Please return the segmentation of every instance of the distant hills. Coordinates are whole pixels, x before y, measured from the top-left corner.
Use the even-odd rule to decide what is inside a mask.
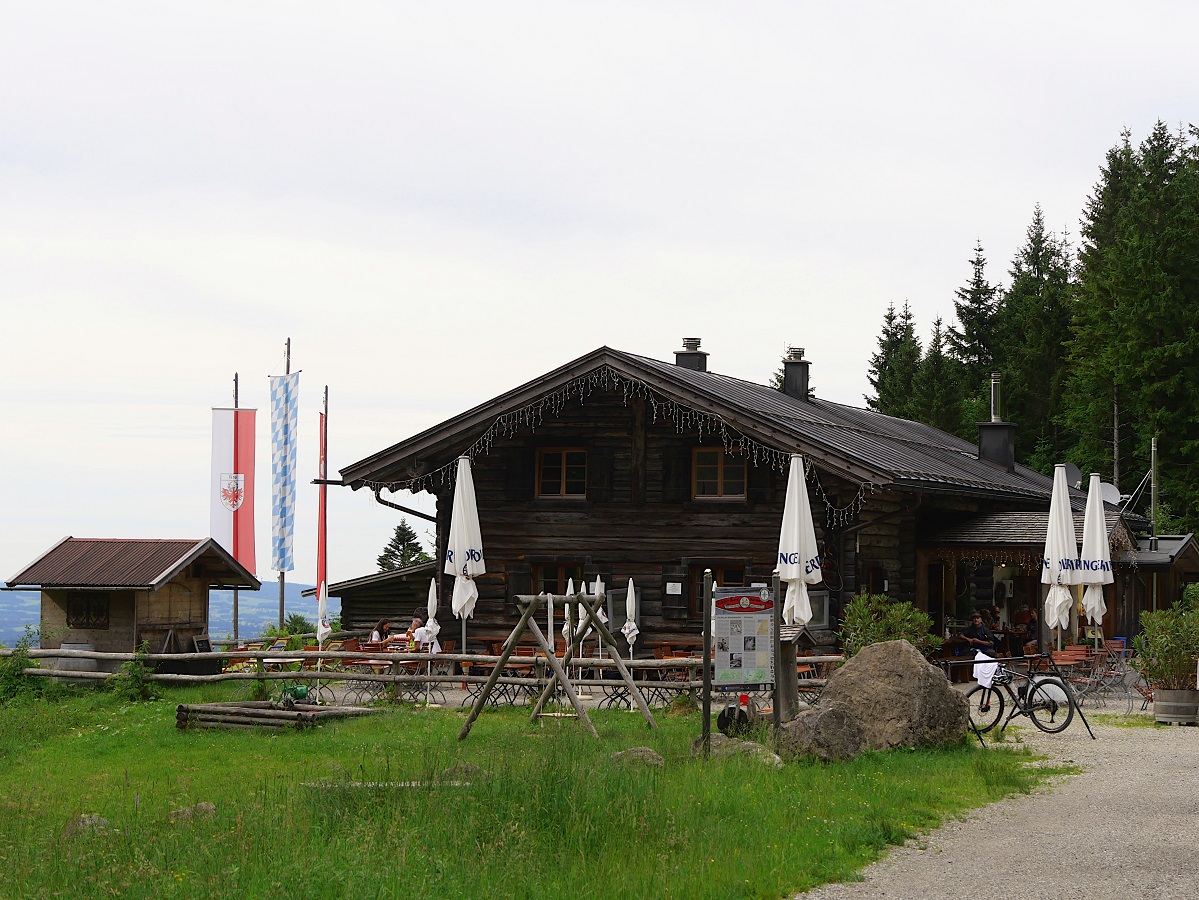
[[[40,620],[40,591],[2,591],[0,595],[0,643],[10,647],[23,635],[26,624],[36,625]],[[246,638],[257,636],[268,624],[276,624],[278,620],[278,582],[265,582],[259,591],[239,591],[239,637]],[[232,591],[212,591],[210,595],[210,634],[215,638],[232,637]],[[300,593],[313,587],[307,584],[287,582],[285,586],[285,614],[300,613],[313,622],[316,617],[316,598],[303,598]],[[340,615],[340,599],[330,597],[329,613],[332,618]]]

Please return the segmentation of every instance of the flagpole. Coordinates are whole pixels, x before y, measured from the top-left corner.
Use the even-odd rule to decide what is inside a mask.
[[[235,642],[239,640],[239,629],[238,625],[239,615],[239,599],[238,588],[234,585],[232,599],[232,637]],[[238,386],[238,374],[236,371],[233,378],[233,405],[235,412],[238,408],[239,403]],[[235,545],[234,554],[238,552]],[[236,428],[236,411],[235,414],[235,430]]]
[[[318,607],[317,628],[318,650],[323,649],[323,637],[325,626],[325,620],[328,616],[327,605],[328,590],[327,581],[327,477],[328,388],[326,384],[323,397],[323,410],[320,417],[319,450],[318,527],[317,592]],[[318,659],[317,697],[319,698],[320,685],[319,676],[322,660]]]
[[[285,618],[285,571],[279,570],[279,603],[278,626],[280,633],[283,630]],[[287,337],[285,345],[285,375],[290,375],[290,358],[291,344],[290,337]]]

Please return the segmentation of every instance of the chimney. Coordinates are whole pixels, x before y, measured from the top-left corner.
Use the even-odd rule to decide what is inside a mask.
[[[991,417],[989,422],[979,423],[978,458],[998,466],[1008,472],[1014,472],[1015,460],[1014,446],[1016,425],[1002,421],[1000,414],[1000,373],[991,373]]]
[[[788,353],[783,362],[784,374],[782,391],[788,396],[802,400],[810,399],[809,376],[810,361],[803,359],[804,349],[797,347],[788,347]]]
[[[683,349],[675,352],[675,364],[682,367],[698,371],[707,371],[707,361],[708,353],[700,350],[701,338],[683,338]]]

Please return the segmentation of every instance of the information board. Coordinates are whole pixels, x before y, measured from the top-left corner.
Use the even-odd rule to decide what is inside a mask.
[[[712,635],[714,656],[715,691],[765,691],[773,688],[774,680],[775,613],[774,602],[769,588],[715,588]]]

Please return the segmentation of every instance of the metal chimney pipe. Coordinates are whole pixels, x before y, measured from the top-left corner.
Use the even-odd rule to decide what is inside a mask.
[[[1000,409],[1000,374],[997,372],[991,372],[991,422],[1001,422]]]

